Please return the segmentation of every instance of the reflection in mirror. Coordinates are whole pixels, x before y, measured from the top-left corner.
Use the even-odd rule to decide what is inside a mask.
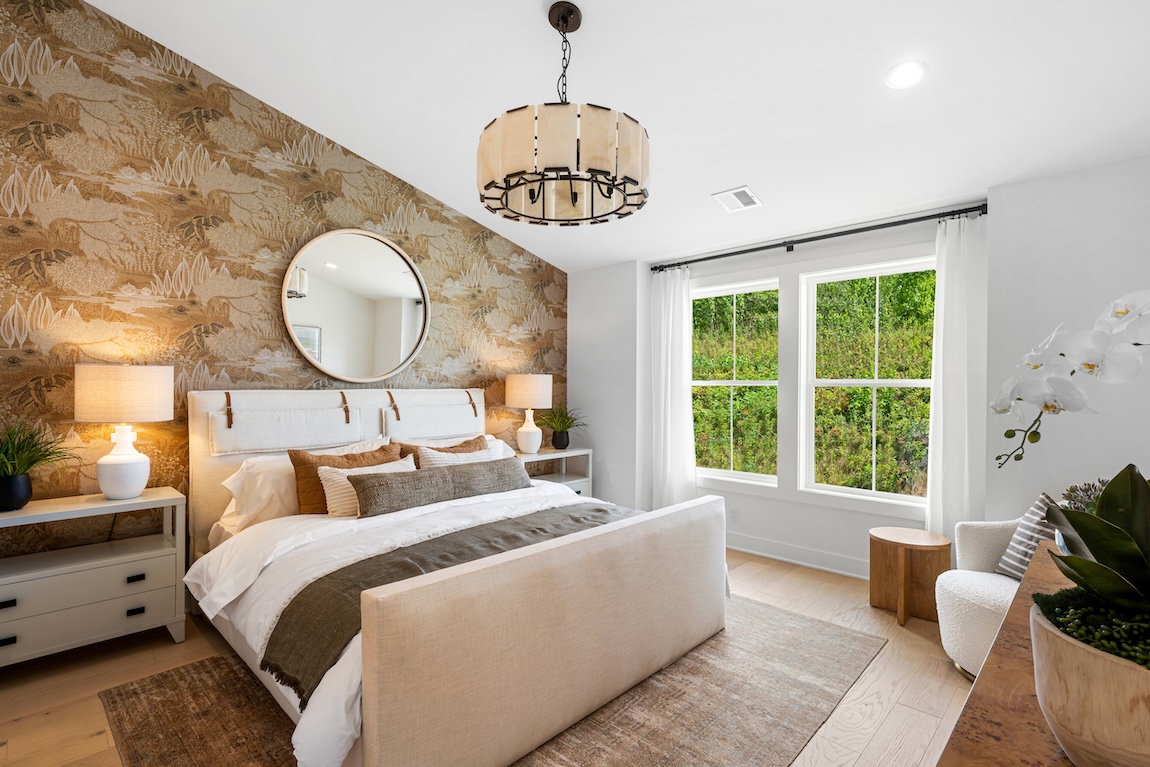
[[[286,272],[282,297],[285,322],[295,345],[312,364],[326,374],[345,381],[374,382],[400,372],[415,358],[428,333],[427,291],[413,262],[399,247],[371,231],[344,229],[324,233],[302,246]]]

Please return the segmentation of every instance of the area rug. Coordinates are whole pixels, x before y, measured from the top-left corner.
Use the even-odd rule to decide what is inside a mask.
[[[668,767],[686,765],[705,767],[784,767],[792,762],[884,644],[885,640],[736,596],[729,601],[727,628],[685,656],[576,724],[516,763],[516,767]],[[168,767],[292,766],[291,722],[240,660],[224,654],[100,692],[124,766],[164,765]]]

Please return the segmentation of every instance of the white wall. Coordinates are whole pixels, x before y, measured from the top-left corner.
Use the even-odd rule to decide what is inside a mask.
[[[991,188],[989,196],[989,332],[987,402],[1027,350],[1038,344],[1062,321],[1071,329],[1089,329],[1099,312],[1112,300],[1140,288],[1150,288],[1150,156],[1047,178]],[[1097,414],[1065,413],[1043,419],[1043,441],[1027,449],[1025,458],[999,469],[989,468],[987,480],[987,519],[1017,518],[1043,490],[1057,498],[1068,484],[1113,475],[1130,461],[1145,472],[1150,471],[1150,371],[1145,371],[1131,384],[1108,386],[1090,380],[1081,384]],[[1001,435],[1015,420],[1009,416],[988,416],[986,461],[1014,446]],[[1150,366],[1150,352],[1142,356]]]
[[[650,497],[649,444],[649,329],[646,322],[647,266],[628,263],[568,275],[568,334],[567,381],[568,405],[582,411],[590,427],[572,435],[572,445],[594,447],[594,496],[633,508],[649,508]]]
[[[374,309],[369,299],[313,276],[309,279],[309,291],[306,298],[291,299],[291,321],[293,325],[317,326],[321,328],[321,365],[326,368],[343,372],[351,377],[368,377],[372,375],[371,368],[374,330],[369,318],[373,317]]]
[[[374,344],[371,368],[374,374],[388,371],[396,367],[406,355],[402,353],[404,336],[405,314],[405,299],[396,297],[374,300]]]

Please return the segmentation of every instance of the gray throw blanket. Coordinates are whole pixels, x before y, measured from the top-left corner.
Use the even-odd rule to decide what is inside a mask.
[[[519,517],[480,525],[365,559],[335,571],[311,583],[295,596],[281,614],[270,637],[259,667],[300,696],[300,710],[304,709],[323,676],[336,662],[349,641],[361,630],[360,595],[365,590],[631,517],[644,512],[601,503],[583,503],[536,512]]]

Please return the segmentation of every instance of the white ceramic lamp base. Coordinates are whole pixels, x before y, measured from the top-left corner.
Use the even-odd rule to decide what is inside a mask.
[[[97,476],[99,487],[108,499],[115,500],[137,498],[147,486],[150,473],[150,459],[136,450],[133,444],[137,437],[130,426],[117,426],[112,437],[115,446],[111,452],[97,461]]]
[[[517,431],[517,442],[520,453],[533,454],[538,452],[542,444],[543,433],[534,423],[532,409],[526,409],[524,424]]]

